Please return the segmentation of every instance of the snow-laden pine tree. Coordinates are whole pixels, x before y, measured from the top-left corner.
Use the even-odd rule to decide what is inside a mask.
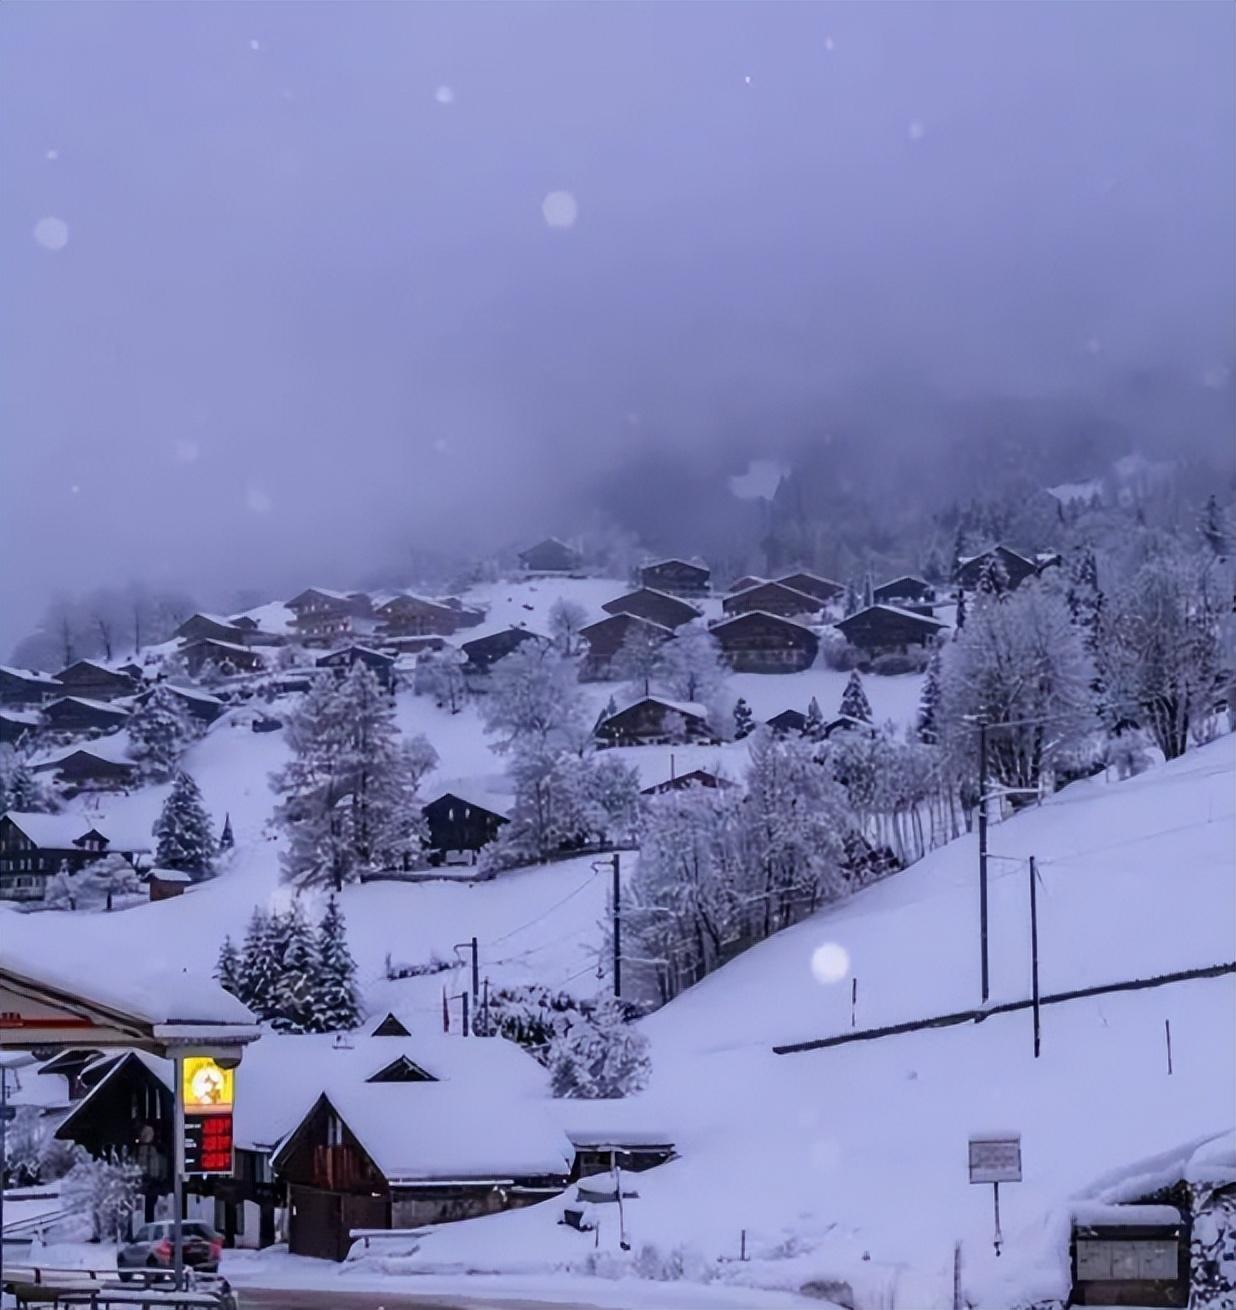
[[[87,866],[79,873],[78,878],[82,893],[92,900],[102,902],[106,911],[112,911],[117,897],[138,895],[142,890],[142,885],[134,868],[124,856],[117,851]]]
[[[1093,687],[1094,670],[1079,629],[1072,623],[1065,600],[1036,581],[1028,581],[1010,595],[977,596],[965,628],[942,652],[937,730],[943,743],[962,771],[973,772],[978,746],[977,722],[1015,725],[988,730],[988,761],[993,777],[1009,789],[1036,790],[1044,773],[1094,742],[1097,725]]]
[[[1220,505],[1216,495],[1212,492],[1208,497],[1199,517],[1198,530],[1201,537],[1206,546],[1214,556],[1221,559],[1229,556],[1232,550],[1233,540],[1230,518],[1226,509]]]
[[[939,737],[938,716],[939,712],[941,659],[940,651],[936,648],[930,657],[921,689],[915,726],[915,734],[920,742],[930,745],[937,744]]]
[[[540,640],[525,640],[517,649],[493,664],[481,710],[485,731],[495,738],[495,750],[508,751],[516,744],[551,750],[581,751],[590,742],[592,725],[586,696],[580,686],[575,661],[565,657],[552,645]]]
[[[360,1016],[356,992],[356,966],[347,944],[344,917],[335,896],[331,894],[319,926],[317,940],[315,1016],[317,1031],[331,1032],[353,1029],[359,1024]]]
[[[21,813],[51,813],[59,806],[55,791],[43,782],[33,771],[27,759],[8,744],[0,747],[0,814],[10,810]]]
[[[214,872],[215,840],[200,790],[195,781],[186,773],[180,770],[174,777],[171,789],[153,829],[156,840],[155,862],[158,867],[187,871],[196,882],[212,877]]]
[[[238,997],[262,1020],[270,1019],[276,1012],[280,958],[285,945],[278,916],[269,914],[262,907],[255,907],[247,927],[240,963]]]
[[[592,807],[590,817],[597,829],[596,836],[602,843],[621,842],[632,838],[638,824],[640,797],[640,779],[637,769],[608,753],[581,762],[587,766],[586,792]]]
[[[818,740],[822,737],[825,724],[821,708],[816,697],[811,696],[806,713],[802,736],[811,740]]]
[[[467,658],[462,652],[451,648],[435,653],[427,652],[418,657],[413,684],[416,693],[429,696],[439,708],[447,709],[452,714],[457,714],[462,709],[467,697],[467,692],[463,670]]]
[[[853,670],[844,689],[839,708],[840,715],[869,723],[873,722],[871,709],[858,671]]]
[[[1007,571],[1000,556],[993,550],[984,560],[980,567],[975,587],[976,593],[983,596],[998,597],[1006,595],[1010,589],[1010,583]]]
[[[229,934],[222,943],[213,975],[223,989],[243,1000],[244,986],[243,972],[241,956]]]
[[[151,782],[165,782],[172,776],[184,751],[197,735],[197,730],[181,701],[165,682],[155,686],[148,698],[134,710],[128,721],[129,755],[135,761],[144,780]]]
[[[73,874],[70,870],[67,861],[62,860],[56,872],[46,882],[42,904],[46,909],[65,910],[74,910],[78,907],[79,891],[78,885]]]
[[[297,897],[286,914],[279,916],[277,935],[281,948],[279,953],[275,987],[274,1013],[270,1021],[276,1030],[294,1034],[321,1031],[315,977],[316,973],[315,944],[312,929]]]
[[[577,1021],[566,1031],[551,1040],[548,1057],[552,1092],[555,1097],[586,1099],[615,1099],[634,1094],[646,1087],[651,1067],[647,1038],[626,1021],[621,1003],[606,1000],[597,1005],[589,1015]]]
[[[722,658],[720,645],[700,620],[680,626],[673,637],[660,645],[653,673],[653,683],[669,696],[680,701],[712,706],[724,689],[728,670]]]
[[[225,821],[219,837],[218,848],[219,852],[222,853],[234,848],[235,840],[230,819],[230,812],[225,812]]]
[[[735,740],[741,740],[748,736],[755,728],[754,714],[745,698],[739,697],[735,703],[733,710],[734,730],[733,734]]]

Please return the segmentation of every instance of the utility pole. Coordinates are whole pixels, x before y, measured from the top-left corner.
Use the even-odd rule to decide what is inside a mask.
[[[620,872],[620,853],[616,851],[613,854],[613,885],[612,889],[613,905],[613,965],[614,995],[615,999],[621,999],[621,925],[620,902],[621,887]]]
[[[988,795],[988,754],[987,725],[984,719],[978,723],[979,735],[979,810],[978,821],[980,900],[981,993],[981,1001],[985,1005],[989,998],[988,911],[988,817],[987,813]]]
[[[489,1025],[489,995],[490,981],[486,976],[483,986],[482,1034],[486,1036],[492,1036]]]
[[[181,1291],[184,1286],[183,1212],[185,1153],[184,1073],[184,1056],[177,1054],[173,1058],[174,1100],[173,1202],[173,1256],[174,1290]]]
[[[471,949],[471,986],[472,1006],[475,1013],[479,1009],[479,969],[478,940],[476,936],[472,936],[470,941]]]
[[[469,995],[466,991],[460,994],[462,1004],[463,1036],[466,1037],[470,1036],[469,1011]]]
[[[1039,1058],[1041,1045],[1039,969],[1038,950],[1037,901],[1036,887],[1037,877],[1036,858],[1032,854],[1029,859],[1031,938],[1032,966],[1033,1038],[1034,1058]]]
[[[3,1272],[3,1227],[4,1189],[7,1170],[7,1146],[6,1142],[8,1117],[7,1090],[8,1074],[7,1066],[0,1065],[0,1277]]]

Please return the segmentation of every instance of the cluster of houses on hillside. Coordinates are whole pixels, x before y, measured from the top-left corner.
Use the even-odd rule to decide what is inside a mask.
[[[235,1168],[232,1177],[193,1177],[188,1182],[190,1213],[211,1223],[229,1246],[264,1247],[284,1240],[294,1254],[342,1261],[352,1244],[352,1229],[404,1229],[514,1209],[553,1197],[599,1173],[652,1168],[674,1157],[673,1137],[641,1121],[638,1105],[550,1099],[546,1072],[524,1049],[499,1036],[482,1037],[436,1031],[398,1012],[383,1012],[356,1033],[297,1036],[267,1032],[246,1051],[234,1122]],[[80,1146],[96,1157],[126,1154],[141,1170],[140,1191],[147,1222],[170,1204],[173,1108],[171,1063],[140,1051],[65,1049],[49,1059],[21,1053],[4,1057],[10,1105],[31,1107],[57,1139]]]

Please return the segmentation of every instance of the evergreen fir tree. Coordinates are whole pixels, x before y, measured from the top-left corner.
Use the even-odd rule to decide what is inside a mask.
[[[839,709],[841,715],[869,723],[873,722],[872,713],[859,673],[855,669],[851,674],[843,693]]]
[[[128,721],[129,755],[137,763],[144,780],[162,783],[171,777],[182,754],[196,734],[193,723],[179,699],[166,683],[158,683],[146,701],[135,710]]]
[[[316,1004],[315,1009],[320,1031],[338,1031],[352,1029],[358,1025],[360,1017],[355,988],[356,966],[346,942],[344,917],[333,894],[329,899],[319,927],[317,943]]]
[[[78,902],[78,888],[67,862],[62,860],[56,873],[47,880],[42,904],[49,909],[76,910]]]
[[[552,1040],[548,1051],[551,1085],[554,1096],[587,1099],[616,1099],[638,1092],[646,1085],[650,1069],[647,1038],[627,1023],[620,1001],[607,1000],[596,1006],[591,1014]]]
[[[312,931],[299,900],[294,900],[290,912],[280,917],[280,934],[283,940],[276,980],[275,1010],[271,1025],[279,1031],[290,1033],[304,1033],[320,1031],[315,982],[315,945]]]
[[[197,882],[213,876],[213,860],[215,841],[200,791],[192,778],[182,771],[177,773],[160,815],[153,828],[157,841],[155,857],[157,867],[181,870],[190,873]]]
[[[230,820],[230,811],[225,814],[225,821],[219,838],[218,847],[221,853],[233,848],[235,843],[234,836]]]
[[[802,735],[806,738],[812,740],[819,740],[822,736],[825,725],[822,711],[817,699],[813,696],[810,701],[807,710]]]
[[[219,954],[214,973],[215,978],[223,989],[235,996],[243,998],[243,973],[241,957],[229,934],[224,939]]]
[[[1199,519],[1199,532],[1205,543],[1217,558],[1224,558],[1232,551],[1232,535],[1230,521],[1226,511],[1219,503],[1215,494],[1211,493],[1208,497]]]
[[[916,735],[923,744],[934,745],[939,741],[938,718],[938,709],[940,697],[940,654],[938,649],[931,654],[920,696],[916,726]]]
[[[733,713],[735,729],[735,739],[740,740],[749,735],[755,728],[754,717],[750,707],[745,698],[739,697],[734,706]]]
[[[0,814],[10,810],[25,813],[38,813],[53,812],[56,807],[55,793],[34,773],[26,759],[22,758],[10,745],[0,746]]]
[[[925,581],[937,585],[945,582],[948,576],[946,562],[937,544],[933,542],[923,559],[922,572]]]
[[[993,551],[984,560],[980,568],[976,584],[977,595],[998,599],[1008,593],[1010,589],[1008,574],[1000,557]]]
[[[262,907],[255,907],[246,932],[238,975],[239,997],[260,1019],[267,1020],[273,1017],[276,1010],[279,967],[282,944],[278,926]]]

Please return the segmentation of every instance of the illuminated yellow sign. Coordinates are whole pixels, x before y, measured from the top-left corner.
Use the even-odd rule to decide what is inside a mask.
[[[231,1111],[234,1104],[234,1070],[222,1068],[210,1057],[186,1057],[183,1062],[182,1098],[185,1110],[187,1114]]]

